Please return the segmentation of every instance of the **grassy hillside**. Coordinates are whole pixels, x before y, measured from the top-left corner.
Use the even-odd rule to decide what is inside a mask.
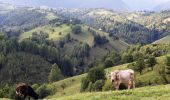
[[[85,96],[85,98],[93,99],[94,98],[93,94],[89,93],[74,95],[75,94],[80,93],[81,81],[81,79],[87,74],[82,74],[84,75],[81,75],[73,77],[60,81],[48,85],[54,85],[55,88],[56,86],[57,92],[53,95],[46,98],[57,98],[61,97],[62,98],[66,98],[66,96],[68,96],[68,100],[73,98],[74,99],[78,99],[78,100],[82,97],[80,96]],[[164,67],[164,62],[165,56],[157,58],[157,60],[158,64],[156,65],[155,66],[153,71],[149,69],[147,69],[144,71],[143,71],[142,75],[136,72],[135,76],[136,86],[146,86],[150,84],[155,85],[163,84],[164,82],[164,81],[160,75],[158,74],[157,69],[162,67],[163,65]],[[129,64],[125,64],[123,65],[115,66],[107,69],[105,70],[106,72],[107,73],[113,70],[118,69],[127,69],[127,65]],[[108,95],[112,93],[106,92],[106,94],[105,93],[101,93],[101,98],[103,98],[102,100],[104,99],[104,95]],[[139,89],[134,90],[139,92],[136,94],[140,96],[145,96],[139,93],[142,93],[139,91],[137,91],[141,89]],[[65,84],[66,88],[64,89],[61,88],[62,83],[63,84]],[[128,93],[127,91],[123,91],[119,94]],[[131,95],[133,95],[133,92],[130,92]],[[125,95],[122,95],[122,99],[123,97]],[[78,97],[78,98],[75,97],[79,96]],[[145,88],[140,88],[143,89]],[[157,92],[159,91],[154,91]],[[146,90],[145,92],[147,92]],[[161,91],[160,93],[162,93]],[[98,94],[97,92],[96,94]],[[94,94],[95,96],[95,93]]]
[[[64,24],[65,25],[63,25],[56,27],[52,27],[51,25],[47,25],[36,28],[21,34],[20,37],[20,41],[26,38],[32,37],[32,33],[35,32],[39,33],[40,34],[39,32],[43,32],[48,34],[49,35],[49,39],[58,40],[58,39],[63,37],[68,34],[71,30],[70,27]],[[63,34],[59,35],[60,31],[62,33]]]
[[[153,44],[169,44],[170,42],[170,35],[167,36],[152,43]]]
[[[20,40],[21,41],[26,38],[28,38],[32,36],[32,33],[36,32],[38,33],[43,32],[48,34],[49,35],[48,39],[56,41],[58,41],[62,38],[66,36],[68,34],[70,34],[72,38],[78,40],[79,42],[83,42],[89,44],[89,46],[93,46],[94,42],[94,37],[91,32],[88,31],[88,29],[89,27],[85,25],[81,25],[82,29],[82,33],[78,34],[76,34],[72,33],[71,29],[71,25],[62,24],[62,25],[57,26],[47,25],[36,28],[26,32],[22,33],[19,38]],[[108,36],[109,34],[105,32],[97,30],[93,28],[91,28],[92,30],[96,32],[100,35],[102,36],[106,36],[110,43],[109,44],[114,47],[116,48],[114,49],[120,50],[124,49],[129,45],[121,40],[116,40],[110,39],[112,38]]]
[[[80,93],[73,95],[60,97],[58,98],[54,98],[48,100],[140,100],[138,99],[143,100],[155,100],[153,99],[160,100],[170,100],[167,98],[170,98],[170,94],[169,89],[170,89],[170,85],[162,85],[158,86],[150,86],[139,88],[137,88],[133,90],[114,91],[104,92],[87,93]]]
[[[87,65],[94,61],[94,60],[102,58],[104,56],[111,51],[118,51],[118,52],[126,49],[129,45],[130,44],[125,43],[123,40],[119,39],[120,40],[115,40],[111,37],[110,37],[108,33],[102,31],[96,30],[98,29],[90,28],[90,29],[95,32],[101,36],[105,36],[107,38],[108,42],[102,45],[100,45],[94,46],[94,36],[92,32],[87,30],[89,27],[85,25],[81,24],[80,26],[82,27],[82,32],[78,34],[76,34],[72,33],[71,26],[72,25],[63,24],[58,26],[51,25],[47,25],[39,27],[23,33],[19,36],[19,41],[21,41],[26,38],[32,37],[32,34],[36,32],[37,33],[39,34],[44,33],[48,34],[48,40],[59,41],[65,37],[69,34],[70,34],[71,39],[75,42],[70,42],[65,44],[64,49],[66,52],[70,52],[71,50],[69,49],[74,48],[74,46],[78,43],[87,43],[90,47],[91,48],[89,54],[90,56],[88,57],[86,62],[88,63]]]

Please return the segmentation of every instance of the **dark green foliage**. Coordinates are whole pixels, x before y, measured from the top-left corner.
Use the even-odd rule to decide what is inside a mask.
[[[153,70],[154,65],[157,63],[155,57],[151,56],[152,57],[149,57],[147,61],[148,67],[149,67]]]
[[[38,88],[37,88],[36,92],[38,93],[39,97],[40,99],[41,97],[41,99],[46,97],[46,96],[50,95],[52,91],[46,86],[46,84],[42,85]]]
[[[104,82],[106,78],[105,77],[105,73],[103,68],[99,67],[100,68],[97,67],[95,68],[93,68],[89,70],[88,75],[84,78],[82,79],[81,88],[81,92],[86,91],[90,91],[88,92],[93,91],[101,91],[104,84]]]
[[[50,73],[50,69],[49,69],[51,64],[39,56],[35,56],[27,53],[22,52],[20,53],[11,53],[6,56],[6,61],[3,67],[1,68],[0,73],[0,83],[16,83],[20,82],[33,83],[43,83],[48,81],[48,76],[47,78],[49,71]],[[34,78],[31,77],[34,76]]]
[[[103,57],[104,67],[108,68],[106,67],[111,67],[116,65],[121,64],[121,57],[119,53],[114,52],[107,54],[104,58]]]
[[[80,91],[81,92],[87,91],[85,90],[88,89],[90,91],[88,88],[89,86],[89,80],[85,77],[86,78],[82,78]]]
[[[82,29],[80,25],[75,25],[71,27],[73,33],[76,34],[80,34],[82,31]]]
[[[0,98],[9,98],[14,99],[15,95],[15,88],[12,86],[7,84],[5,85],[0,86]]]
[[[133,56],[130,54],[123,54],[122,57],[122,62],[124,63],[128,63],[133,62]]]
[[[53,64],[51,68],[51,71],[48,77],[49,82],[54,82],[59,80],[63,78],[63,77],[59,68],[58,65],[54,64]]]
[[[94,87],[94,91],[102,91],[102,88],[104,84],[104,80],[97,80],[94,84],[93,89]]]
[[[87,78],[90,82],[94,83],[98,80],[105,80],[105,73],[103,68],[94,68],[90,69],[88,73]]]
[[[41,42],[41,44],[45,42],[43,41],[47,40],[45,39],[49,37],[48,33],[45,33],[41,31],[39,33],[35,32],[32,33],[32,39],[31,37],[32,41],[35,41],[40,44]]]
[[[114,89],[113,85],[110,80],[106,80],[103,87],[102,86],[102,91],[106,91],[113,90]]]
[[[134,70],[141,73],[139,74],[142,74],[143,69],[144,71],[145,66],[145,62],[143,58],[139,58],[136,62],[128,64],[128,66],[127,67]]]
[[[143,58],[139,58],[136,63],[134,69],[135,70],[139,72],[140,72],[140,75],[145,67],[145,63]]]
[[[95,45],[102,45],[108,42],[108,39],[104,36],[100,36],[99,34],[95,34],[97,35],[94,35],[94,41]]]

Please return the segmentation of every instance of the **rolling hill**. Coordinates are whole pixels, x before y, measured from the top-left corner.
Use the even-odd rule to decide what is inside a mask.
[[[169,44],[170,42],[170,35],[167,36],[152,43],[153,44]]]
[[[110,96],[110,93],[116,94],[121,92],[120,97],[114,97],[117,98],[124,98],[124,96],[126,93],[129,94],[129,98],[137,98],[139,95],[139,98],[145,98],[145,96],[147,93],[147,91],[143,90],[146,88],[145,87],[143,88],[135,89],[135,90],[115,92],[108,92],[90,93],[80,93],[81,81],[82,78],[85,77],[86,74],[81,74],[83,75],[76,76],[66,79],[56,82],[53,83],[48,85],[50,87],[55,87],[56,90],[61,92],[57,92],[53,95],[46,97],[49,99],[67,99],[69,100],[78,99],[78,100],[82,97],[81,96],[85,98],[85,100],[86,100],[86,97],[91,100],[92,99],[96,98],[95,97],[93,94],[99,94],[99,97],[97,97],[100,100],[100,99],[102,100],[105,98],[102,96],[106,96],[106,95]],[[141,76],[137,71],[135,77],[136,85],[137,87],[141,87],[142,85],[140,84],[143,84],[143,86],[146,86],[150,84],[155,85],[165,84],[164,83],[164,81],[160,75],[158,74],[157,69],[162,67],[164,64],[165,56],[164,56],[157,58],[157,60],[158,64],[155,66],[153,71],[151,70],[146,69]],[[115,66],[104,70],[107,72],[107,73],[113,71],[111,70],[120,69],[127,69],[127,65],[129,64],[125,64],[123,65]],[[160,94],[164,96],[163,92],[163,88],[159,90],[154,90],[156,87],[156,86],[150,91],[154,91],[157,93],[159,93],[160,90],[162,94]],[[61,86],[63,84],[65,84],[65,89],[62,89]],[[135,96],[131,93],[135,93],[135,91],[138,91],[136,95],[138,96]],[[156,95],[154,93],[151,97],[155,98]],[[148,86],[148,89],[152,87]],[[169,85],[168,86],[167,84],[168,88],[170,88]],[[140,94],[143,93],[144,93],[144,95]],[[161,87],[162,86],[157,86],[159,87]],[[108,99],[110,98],[109,96]],[[164,87],[163,85],[162,87]]]
[[[59,15],[67,18],[77,18],[83,22],[87,25],[97,29],[101,29],[106,32],[110,34],[110,35],[114,35],[124,39],[127,43],[132,44],[140,43],[144,44],[148,44],[163,37],[167,35],[170,29],[169,30],[168,24],[168,20],[170,12],[169,11],[163,12],[142,11],[136,12],[117,12],[112,10],[102,9],[59,9],[57,11]]]
[[[0,28],[1,32],[5,33],[10,36],[17,36],[21,33],[34,28],[38,26],[47,24],[50,21],[57,18],[57,14],[48,10],[46,10],[38,8],[21,7],[14,7],[14,9],[12,5],[12,7],[8,4],[1,4],[0,7],[5,7],[6,10],[0,11]]]
[[[89,56],[86,61],[88,62],[85,62],[89,64],[96,60],[101,58],[108,53],[112,51],[121,51],[126,49],[129,45],[127,43],[120,39],[117,40],[110,37],[108,33],[98,30],[97,30],[93,28],[89,28],[101,36],[105,36],[107,38],[108,42],[102,45],[98,45],[94,46],[95,42],[94,41],[94,34],[93,36],[92,32],[88,31],[89,27],[85,25],[81,25],[82,29],[82,33],[78,34],[76,34],[72,33],[71,29],[71,25],[62,24],[62,25],[55,27],[57,26],[47,25],[40,27],[38,27],[34,29],[23,33],[19,36],[21,42],[24,39],[32,37],[32,34],[36,32],[41,34],[41,32],[49,34],[48,35],[48,40],[59,41],[61,40],[69,34],[70,34],[70,37],[74,40],[76,40],[76,42],[71,42],[66,44],[65,47],[66,52],[70,52],[67,50],[74,47],[74,45],[78,43],[79,42],[83,43],[87,43],[90,47],[91,48],[90,51]]]

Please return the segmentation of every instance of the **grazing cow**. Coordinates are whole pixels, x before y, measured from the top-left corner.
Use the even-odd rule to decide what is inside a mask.
[[[135,88],[134,75],[134,71],[131,69],[127,69],[129,70],[116,70],[112,72],[109,74],[109,78],[110,78],[112,83],[113,83],[116,90],[119,90],[119,87],[121,83],[127,84],[128,85],[128,89]]]
[[[38,100],[38,96],[34,91],[32,87],[24,83],[20,83],[22,84],[18,84],[16,87],[16,95],[19,97],[24,96],[24,100],[25,100],[26,97],[29,96],[29,100],[30,100],[30,97],[32,97],[36,100]]]

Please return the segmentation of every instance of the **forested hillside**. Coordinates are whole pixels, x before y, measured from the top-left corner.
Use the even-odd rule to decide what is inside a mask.
[[[2,4],[0,12],[0,97],[14,98],[14,85],[21,82],[29,83],[40,95],[40,99],[49,96],[49,98],[58,96],[69,95],[75,93],[84,92],[101,91],[104,87],[107,91],[110,86],[104,75],[105,74],[104,69],[111,67],[114,67],[106,70],[109,72],[114,69],[125,69],[130,68],[137,72],[137,82],[136,86],[140,87],[140,86],[164,84],[169,83],[169,80],[166,67],[169,66],[167,62],[169,58],[165,58],[170,52],[169,38],[170,28],[170,12],[169,10],[158,12],[147,11],[127,12],[119,12],[102,8],[78,9],[73,9],[57,8],[57,9],[38,7],[17,7],[7,4]],[[102,73],[102,80],[98,80],[92,83],[88,80],[90,76],[84,79],[84,84],[82,79],[86,74],[82,74],[87,72],[88,75],[91,71]],[[72,77],[72,76],[79,75],[81,76]],[[83,83],[85,86],[80,87]],[[66,78],[71,77],[73,78],[66,79]],[[145,80],[141,79],[145,78]]]
[[[70,18],[70,17],[77,18],[81,20],[85,23],[90,26],[104,31],[109,33],[110,36],[119,36],[117,37],[122,38],[127,42],[133,44],[139,43],[146,44],[151,43],[156,40],[161,38],[169,34],[169,23],[168,18],[169,20],[169,11],[155,12],[146,11],[136,12],[128,13],[130,12],[118,12],[110,10],[102,9],[61,9],[57,11],[59,15],[64,16]]]
[[[15,8],[12,10],[7,10],[6,12],[2,13],[0,13],[0,31],[7,34],[9,36],[18,36],[22,33],[29,30],[34,28],[38,26],[44,25],[49,23],[49,21],[54,19],[57,18],[57,15],[52,12],[51,12],[47,10],[43,10],[39,8],[30,8],[24,7],[26,8]],[[3,12],[2,10],[1,12]]]

